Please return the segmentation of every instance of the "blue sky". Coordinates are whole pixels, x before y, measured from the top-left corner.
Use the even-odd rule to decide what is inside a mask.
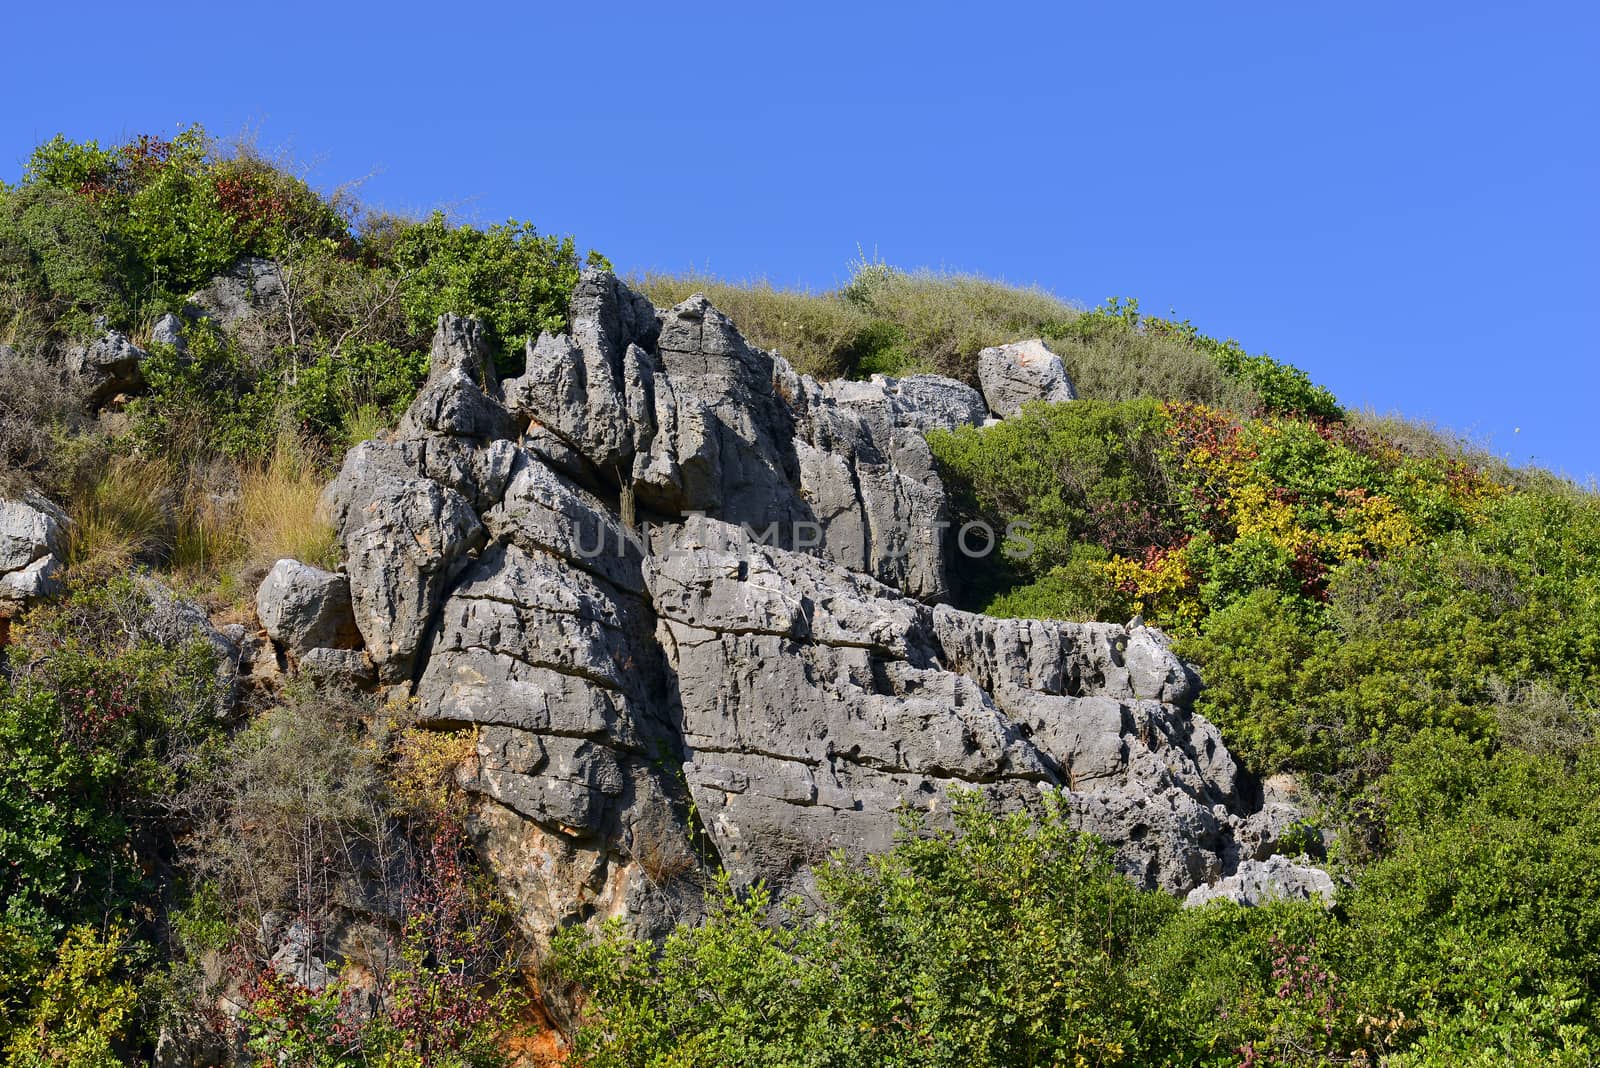
[[[363,198],[395,211],[447,207],[476,222],[520,217],[604,251],[623,271],[690,268],[824,288],[840,281],[861,248],[899,266],[948,267],[1037,284],[1085,304],[1121,294],[1304,367],[1348,403],[1439,421],[1520,462],[1530,458],[1584,481],[1600,473],[1600,314],[1600,10],[1580,3],[1255,4],[803,4],[781,5],[309,4],[288,0],[270,5],[33,3],[7,13],[9,48],[0,76],[0,176],[14,179],[33,144],[56,133],[107,139],[198,121],[220,135],[253,129],[263,147],[292,152],[324,188],[364,177]]]

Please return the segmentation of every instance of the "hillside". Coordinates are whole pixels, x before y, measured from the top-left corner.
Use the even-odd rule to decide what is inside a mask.
[[[45,143],[0,199],[0,1040],[8,1064],[663,1064],[1586,1065],[1600,1049],[1600,761],[1593,696],[1600,684],[1600,499],[1539,469],[1517,469],[1429,427],[1348,410],[1294,366],[1117,299],[1084,311],[1042,291],[864,261],[838,291],[807,293],[701,277],[619,278],[604,257],[518,221],[484,229],[377,215],[192,129],[170,142]]]

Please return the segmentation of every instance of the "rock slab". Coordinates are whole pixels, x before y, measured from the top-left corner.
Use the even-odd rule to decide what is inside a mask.
[[[1024,404],[1036,401],[1055,403],[1076,400],[1076,391],[1059,356],[1042,340],[1034,339],[984,349],[980,352],[978,363],[980,384],[988,408],[998,417],[1009,417],[1020,412]]]

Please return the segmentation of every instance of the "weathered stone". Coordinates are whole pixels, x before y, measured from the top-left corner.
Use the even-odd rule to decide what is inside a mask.
[[[418,438],[431,433],[489,441],[510,436],[511,419],[501,402],[501,392],[482,324],[476,320],[447,314],[439,318],[432,343],[429,378],[401,421],[398,433],[403,438]]]
[[[261,316],[280,314],[289,301],[277,263],[258,257],[246,257],[209,281],[206,286],[189,297],[184,310],[190,319],[209,318],[225,328]]]
[[[322,684],[347,686],[362,688],[376,682],[377,676],[375,666],[366,652],[360,649],[318,647],[307,650],[300,658],[298,665],[300,674]]]
[[[1331,876],[1320,868],[1296,862],[1282,855],[1274,855],[1262,860],[1243,860],[1235,872],[1210,884],[1196,887],[1187,894],[1184,903],[1186,907],[1200,906],[1212,901],[1223,900],[1246,906],[1256,906],[1275,900],[1308,900],[1319,899],[1328,907],[1332,907],[1336,896],[1336,888]]]
[[[45,556],[65,554],[67,529],[71,521],[62,510],[41,495],[29,492],[18,500],[0,500],[0,572],[20,569]]]
[[[120,332],[112,330],[88,345],[71,348],[66,354],[66,369],[76,388],[82,392],[85,406],[92,409],[100,407],[117,396],[142,388],[144,381],[140,365],[148,355]]]
[[[940,376],[923,374],[898,378],[874,374],[867,382],[835,380],[820,384],[823,395],[837,405],[866,413],[879,412],[889,425],[922,431],[933,429],[950,430],[963,426],[981,426],[989,414],[981,393],[964,383]]]
[[[321,991],[332,981],[332,971],[328,964],[317,952],[317,939],[311,926],[298,921],[289,925],[282,937],[282,942],[269,961],[272,969],[280,975],[311,991]]]
[[[923,606],[864,576],[811,557],[753,543],[737,528],[709,519],[690,519],[661,539],[645,562],[645,578],[676,685],[689,785],[702,812],[723,814],[708,825],[726,865],[730,852],[749,856],[743,875],[779,880],[846,840],[861,848],[891,839],[897,803],[937,807],[948,785],[978,786],[1000,804],[1030,804],[1044,787],[1061,788],[1076,824],[1117,844],[1123,868],[1145,885],[1180,891],[1221,875],[1226,865],[1227,806],[1236,803],[1236,769],[1210,745],[1209,725],[1186,718],[1169,700],[1189,696],[1172,679],[1188,677],[1156,632],[1128,634],[1121,626],[1001,620]],[[1137,643],[1143,667],[1129,669],[1125,652]],[[819,805],[835,811],[825,816],[793,811]]]
[[[602,473],[619,482],[630,469],[639,442],[650,437],[653,402],[651,391],[653,372],[641,343],[652,344],[659,330],[651,304],[615,278],[610,272],[591,268],[583,271],[571,302],[572,334],[543,335],[528,344],[524,374],[506,383],[507,402],[511,409],[563,442]]]
[[[152,345],[162,345],[170,347],[181,353],[187,352],[187,342],[184,334],[183,321],[178,315],[168,312],[158,318],[152,329],[151,340]]]
[[[348,579],[343,575],[318,569],[291,559],[277,561],[260,585],[256,598],[257,617],[275,642],[297,657],[315,648],[350,649],[360,645],[361,638],[352,610]]]
[[[1017,414],[1024,404],[1034,401],[1059,402],[1076,400],[1076,392],[1061,360],[1042,340],[1035,339],[984,349],[979,353],[979,379],[985,401],[995,415],[1005,417]]]
[[[373,487],[371,499],[359,512],[347,514],[343,539],[354,612],[358,628],[384,682],[410,678],[413,661],[449,582],[466,563],[469,553],[481,546],[486,532],[477,515],[461,495],[431,480],[386,478]]]
[[[15,500],[0,500],[0,616],[8,616],[60,592],[60,577],[64,567],[67,532],[71,522],[63,511],[41,495],[30,492]]]
[[[0,616],[10,615],[21,609],[58,595],[63,591],[64,565],[59,557],[52,555],[41,558],[22,568],[0,575]]]

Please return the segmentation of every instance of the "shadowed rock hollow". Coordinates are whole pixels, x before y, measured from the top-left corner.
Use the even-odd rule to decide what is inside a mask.
[[[474,827],[481,851],[536,939],[571,921],[622,913],[647,934],[697,914],[707,867],[805,895],[812,866],[838,848],[854,854],[888,848],[905,805],[941,814],[949,786],[975,787],[1002,809],[1036,804],[1043,791],[1060,791],[1077,825],[1110,841],[1124,870],[1142,885],[1179,894],[1263,867],[1290,812],[1252,812],[1252,794],[1214,727],[1190,709],[1198,681],[1153,628],[984,617],[951,608],[945,498],[923,431],[985,422],[999,406],[964,384],[933,376],[820,383],[748,343],[702,296],[661,312],[606,272],[586,271],[572,300],[571,332],[530,343],[524,375],[498,383],[478,323],[448,316],[438,323],[430,379],[395,433],[352,449],[325,499],[343,545],[354,621],[382,682],[416,696],[425,724],[478,728],[478,759],[468,787],[483,799]],[[1026,350],[1028,375],[1007,372],[1000,349],[985,355],[1012,411],[1022,383],[1037,380],[1041,398],[1070,396],[1070,384],[1038,371],[1048,354]],[[1278,863],[1273,880],[1291,892],[1300,867]]]

